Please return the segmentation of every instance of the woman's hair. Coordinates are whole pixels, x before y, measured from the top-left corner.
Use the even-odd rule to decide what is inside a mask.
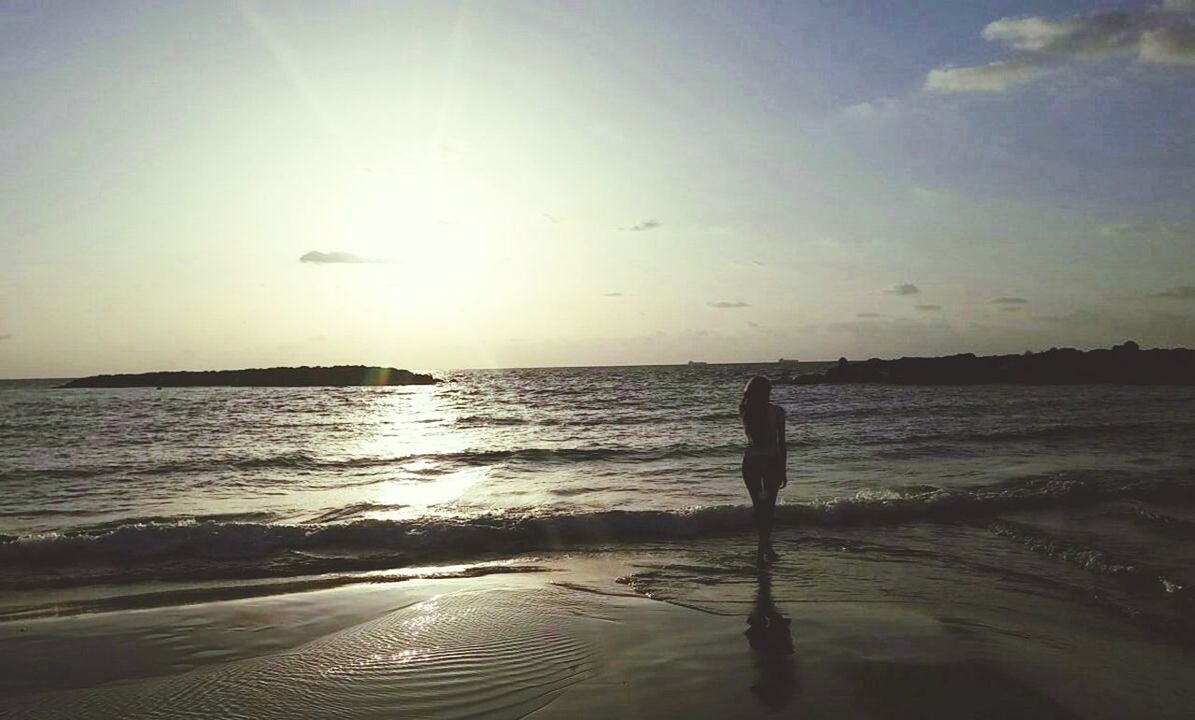
[[[768,426],[768,408],[772,384],[766,377],[757,375],[750,378],[745,386],[739,405],[739,412],[747,436],[752,444],[767,445],[768,443],[764,436]]]

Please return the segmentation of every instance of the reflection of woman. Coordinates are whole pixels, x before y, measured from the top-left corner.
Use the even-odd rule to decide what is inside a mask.
[[[755,521],[759,535],[757,562],[763,564],[777,560],[778,556],[770,543],[774,511],[778,491],[787,485],[786,470],[785,416],[783,408],[770,403],[771,382],[764,376],[754,376],[746,383],[739,406],[739,412],[748,441],[742,464],[742,474],[753,503]]]
[[[759,571],[757,596],[754,610],[747,620],[748,628],[745,633],[755,654],[758,673],[758,679],[752,690],[761,701],[774,710],[782,709],[792,698],[798,689],[794,651],[789,619],[783,617],[774,604],[771,594],[771,579],[769,571]]]

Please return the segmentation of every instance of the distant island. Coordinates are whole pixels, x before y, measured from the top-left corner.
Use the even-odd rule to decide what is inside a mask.
[[[316,367],[303,366],[253,369],[209,371],[175,371],[128,374],[97,375],[72,380],[64,384],[62,388],[193,387],[231,386],[236,387],[289,387],[431,385],[442,381],[430,375],[415,373],[408,370],[383,367],[351,366]]]
[[[823,373],[797,376],[788,381],[799,385],[864,383],[881,383],[910,385],[1019,384],[1088,384],[1195,385],[1195,349],[1165,349],[1141,350],[1136,342],[1129,341],[1109,349],[1085,351],[1068,348],[1016,355],[977,356],[972,353],[932,358],[910,357],[888,360],[874,358],[859,362],[849,362],[844,358]]]

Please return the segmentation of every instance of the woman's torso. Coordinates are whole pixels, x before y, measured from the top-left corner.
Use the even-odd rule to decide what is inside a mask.
[[[776,405],[769,404],[761,431],[753,434],[748,432],[748,443],[745,449],[745,456],[772,456],[779,455],[781,450],[779,443],[779,423],[783,422],[783,409]]]

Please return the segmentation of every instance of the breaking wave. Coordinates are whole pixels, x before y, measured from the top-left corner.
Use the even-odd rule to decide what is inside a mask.
[[[742,506],[717,506],[682,511],[619,511],[559,514],[513,511],[468,517],[386,520],[350,519],[380,506],[358,504],[325,512],[303,524],[278,524],[246,518],[190,519],[145,518],[62,533],[0,538],[0,588],[96,582],[98,575],[138,579],[149,577],[237,577],[282,576],[391,567],[449,559],[475,558],[492,554],[534,552],[589,545],[695,539],[748,532],[753,528],[750,513]],[[801,504],[778,505],[775,523],[786,527],[871,526],[913,522],[953,522],[981,520],[1014,510],[1081,506],[1121,498],[1169,502],[1195,502],[1195,485],[1190,478],[1131,478],[1113,473],[1102,476],[1055,474],[972,488],[945,489],[921,485],[898,490],[870,491]]]

